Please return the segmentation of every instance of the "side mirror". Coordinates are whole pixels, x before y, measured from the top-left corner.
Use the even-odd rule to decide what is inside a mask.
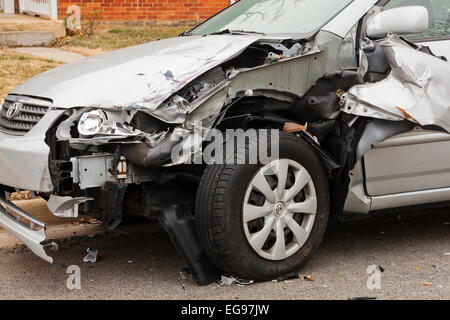
[[[429,16],[428,11],[425,7],[419,6],[408,6],[406,7],[402,7],[386,10],[375,15],[369,22],[366,31],[368,37],[372,39],[378,39],[385,38],[389,33],[393,33],[402,35],[411,34],[419,34],[427,31],[429,27]]]

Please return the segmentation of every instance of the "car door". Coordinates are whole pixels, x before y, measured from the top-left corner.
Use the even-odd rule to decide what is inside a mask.
[[[366,188],[368,195],[372,196],[376,209],[381,209],[395,206],[395,198],[402,199],[397,203],[410,204],[417,204],[429,202],[438,202],[450,200],[450,141],[450,137],[448,133],[437,130],[425,130],[418,127],[414,130],[391,138],[377,145],[366,154],[364,159],[366,182]],[[430,16],[430,28],[426,33],[407,37],[414,42],[427,45],[438,55],[446,56],[450,59],[450,0],[391,0],[385,6],[384,10],[390,9],[401,6],[420,5],[428,9]],[[390,201],[387,201],[386,195],[390,196]]]

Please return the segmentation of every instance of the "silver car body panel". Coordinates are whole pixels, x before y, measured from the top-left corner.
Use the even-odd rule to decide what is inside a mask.
[[[450,64],[446,61],[414,49],[397,36],[389,35],[387,39],[380,43],[385,53],[392,70],[388,77],[380,82],[357,85],[350,89],[346,96],[346,102],[342,110],[353,115],[397,121],[407,119],[421,125],[436,125],[450,132],[450,93],[447,86],[450,81]]]
[[[398,135],[378,144],[364,155],[365,167],[366,187],[368,195],[376,196],[450,187],[450,135],[447,133],[441,133],[434,131],[425,131],[420,129]]]
[[[138,109],[145,109],[154,110],[165,100],[195,78],[236,55],[261,37],[254,36],[218,35],[205,37],[199,36],[179,37],[156,41],[95,56],[62,66],[43,73],[18,86],[12,93],[25,95],[45,97],[53,100],[53,105],[57,107],[69,108],[78,107],[98,107],[113,108],[134,106]]]
[[[38,124],[31,129],[25,136],[13,136],[0,132],[0,169],[0,184],[10,186],[15,188],[41,192],[53,192],[53,187],[48,166],[50,148],[45,142],[45,136],[46,132],[51,126],[64,112],[64,110],[60,110],[51,109],[45,115]]]
[[[363,165],[361,159],[356,165],[354,169],[349,173],[351,180],[348,193],[344,205],[344,214],[369,214],[370,212],[389,209],[399,208],[418,205],[423,205],[441,202],[450,199],[450,187],[439,188],[437,189],[422,190],[390,194],[374,196],[369,196],[365,190],[365,185]],[[390,160],[388,159],[384,159],[385,162]]]
[[[398,208],[406,207],[410,206],[423,205],[441,202],[450,199],[450,187],[437,189],[425,190],[395,194],[386,195],[382,196],[376,196],[372,197],[371,202],[371,206],[370,211],[375,211]]]
[[[361,163],[358,163],[350,174],[351,181],[344,209],[345,213],[367,213],[371,211],[445,201],[450,199],[448,192],[450,185],[450,133],[450,107],[448,103],[450,96],[447,86],[450,80],[450,68],[448,62],[414,49],[397,36],[389,35],[387,39],[381,42],[392,70],[387,78],[379,82],[353,86],[344,97],[343,111],[354,115],[401,122],[407,120],[416,125],[435,125],[446,130],[447,132],[424,130],[420,127],[410,131],[396,135],[388,129],[367,131],[368,140],[362,137],[358,150],[357,159],[363,158],[364,166],[363,194],[361,190]],[[439,150],[438,157],[435,150]],[[382,134],[381,139],[378,133]]]
[[[367,195],[365,189],[365,184],[364,169],[362,160],[358,160],[354,168],[349,172],[350,182],[347,195],[344,204],[343,212],[346,214],[368,214],[370,211],[372,202],[372,198]]]
[[[10,201],[6,200],[5,195],[0,194],[0,226],[19,239],[34,253],[41,258],[50,263],[53,263],[53,259],[45,252],[42,242],[46,239],[45,229],[46,225],[42,222],[29,215]]]

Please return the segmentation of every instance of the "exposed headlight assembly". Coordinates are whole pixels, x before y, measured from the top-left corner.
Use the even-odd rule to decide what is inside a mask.
[[[73,144],[83,144],[98,145],[110,143],[121,139],[121,143],[135,143],[145,139],[150,146],[158,145],[165,138],[169,131],[169,127],[166,131],[159,131],[152,133],[147,133],[135,128],[126,122],[128,119],[123,117],[123,112],[119,111],[103,109],[93,109],[89,110],[82,110],[77,113],[73,113],[70,117],[61,123],[56,130],[56,136],[58,140],[64,141],[68,141]],[[75,125],[79,133],[78,137],[73,136],[72,129]]]
[[[100,109],[97,109],[85,112],[81,116],[78,122],[78,131],[80,135],[86,137],[90,137],[98,135],[109,136],[133,136],[138,135],[140,131],[116,121],[114,121],[108,117],[107,112]]]
[[[105,114],[102,110],[99,109],[86,112],[81,116],[78,125],[78,131],[81,135],[86,136],[96,135],[101,131],[103,126],[107,123],[107,119]]]

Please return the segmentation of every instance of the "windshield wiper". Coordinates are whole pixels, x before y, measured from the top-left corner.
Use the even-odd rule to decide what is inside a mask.
[[[190,36],[194,35],[189,31],[184,31],[183,33],[179,34],[179,37]]]
[[[235,30],[225,29],[209,34],[210,35],[215,35],[232,34],[256,34],[265,35],[265,33],[261,32],[252,31],[242,30]]]

